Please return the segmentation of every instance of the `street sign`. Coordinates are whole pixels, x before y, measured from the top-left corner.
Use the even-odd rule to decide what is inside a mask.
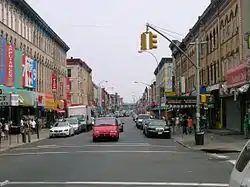
[[[9,106],[10,104],[10,94],[0,94],[0,106]]]

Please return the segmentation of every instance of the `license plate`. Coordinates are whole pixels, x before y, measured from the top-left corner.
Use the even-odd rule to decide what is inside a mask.
[[[163,134],[163,132],[158,132],[158,134]]]

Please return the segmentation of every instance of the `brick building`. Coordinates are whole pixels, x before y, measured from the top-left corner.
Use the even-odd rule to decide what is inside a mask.
[[[247,80],[246,71],[246,65],[250,52],[246,39],[249,34],[250,28],[250,21],[249,23],[250,14],[248,8],[250,5],[250,0],[213,0],[203,13],[193,27],[189,31],[185,38],[181,42],[177,41],[177,45],[185,51],[191,59],[195,62],[196,56],[195,46],[189,43],[194,42],[197,37],[202,41],[206,41],[208,44],[202,44],[200,54],[201,59],[200,70],[200,85],[206,87],[206,91],[212,95],[211,101],[213,104],[208,113],[210,119],[209,122],[210,127],[224,127],[233,130],[242,131],[242,123],[243,115],[249,107],[245,104],[247,99],[246,94],[238,92],[238,88],[245,84]],[[172,51],[172,55],[174,59],[174,65],[176,80],[177,93],[193,92],[197,89],[196,86],[195,67],[187,60],[185,56],[172,45],[169,45]],[[186,89],[184,91],[179,89],[182,87]]]

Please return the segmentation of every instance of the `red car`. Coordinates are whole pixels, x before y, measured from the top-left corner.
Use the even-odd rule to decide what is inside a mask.
[[[103,117],[101,118],[96,118],[93,126],[92,133],[92,138],[93,142],[98,141],[96,140],[107,139],[111,139],[117,141],[119,140],[119,125],[117,119],[114,117]]]

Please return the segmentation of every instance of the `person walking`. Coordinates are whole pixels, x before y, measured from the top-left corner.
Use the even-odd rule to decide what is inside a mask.
[[[190,135],[193,131],[193,121],[190,115],[187,120],[188,132]]]

